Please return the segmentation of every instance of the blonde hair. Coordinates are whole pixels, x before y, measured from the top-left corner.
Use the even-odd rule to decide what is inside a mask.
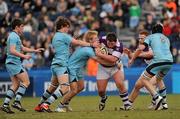
[[[84,40],[87,42],[91,42],[93,38],[93,36],[97,35],[96,36],[98,35],[98,32],[94,30],[90,30],[86,32],[84,36]]]

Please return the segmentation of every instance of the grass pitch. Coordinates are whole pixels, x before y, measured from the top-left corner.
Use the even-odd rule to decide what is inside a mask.
[[[146,95],[142,95],[144,96],[139,96],[134,105],[135,110],[127,111],[123,111],[115,110],[115,108],[119,108],[122,104],[121,100],[119,96],[109,96],[109,97],[106,104],[105,110],[101,112],[98,109],[99,96],[89,96],[83,97],[85,96],[79,96],[74,98],[71,103],[71,107],[73,108],[73,112],[63,113],[40,113],[36,112],[33,110],[39,101],[40,98],[30,98],[32,97],[23,98],[22,105],[28,110],[25,112],[20,112],[16,110],[12,109],[15,111],[15,114],[7,114],[1,111],[0,112],[0,119],[180,119],[180,95],[168,95],[168,100],[169,108],[168,110],[160,111],[148,110],[147,107],[149,103],[150,105],[150,96]],[[53,111],[56,107],[58,103],[58,101],[57,101],[50,106]],[[4,99],[1,98],[0,101],[1,105]]]

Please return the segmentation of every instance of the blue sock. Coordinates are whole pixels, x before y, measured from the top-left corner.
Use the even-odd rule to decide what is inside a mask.
[[[17,91],[15,99],[15,102],[20,102],[21,99],[24,94],[25,94],[26,88],[23,84],[21,84]]]
[[[9,106],[9,104],[12,98],[14,97],[15,93],[12,89],[9,89],[6,94],[6,96],[4,101],[3,106],[7,106],[5,107]]]
[[[64,96],[63,95],[63,94],[61,90],[57,89],[47,100],[45,103],[49,104],[49,105],[53,103],[54,101],[58,99],[58,97]]]
[[[40,104],[41,104],[47,100],[51,95],[53,93],[50,93],[47,89],[43,94],[40,100]]]

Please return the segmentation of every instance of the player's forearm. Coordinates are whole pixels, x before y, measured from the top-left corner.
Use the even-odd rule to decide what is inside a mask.
[[[87,42],[79,40],[77,40],[73,39],[72,42],[73,45],[86,46],[91,46],[91,44]]]
[[[107,61],[113,63],[117,63],[115,62],[119,59],[116,57],[111,55],[101,54],[97,54],[97,56]]]
[[[22,51],[27,52],[31,52],[29,53],[34,52],[35,52],[35,49],[33,49],[22,46]]]
[[[138,56],[139,58],[139,56],[142,51],[143,50],[138,49],[133,53],[132,58],[132,60],[135,60]]]
[[[103,59],[99,57],[95,57],[97,58],[92,58],[95,60],[99,63],[103,65],[111,66],[116,64],[117,63],[113,63]]]
[[[16,51],[17,50],[10,50],[10,52],[11,54],[24,59],[25,57],[25,55],[21,53]]]
[[[139,55],[139,57],[146,58],[152,58],[153,56],[151,53],[147,52],[141,52]]]

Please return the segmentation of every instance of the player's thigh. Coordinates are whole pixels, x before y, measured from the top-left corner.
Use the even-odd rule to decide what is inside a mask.
[[[51,80],[51,85],[58,86],[59,84],[57,76],[52,75]]]
[[[160,89],[166,88],[165,87],[165,85],[163,80],[157,80],[157,84],[159,88]]]
[[[70,89],[69,84],[69,79],[68,74],[65,74],[57,76],[59,84],[60,84],[60,88],[63,93],[67,93],[69,90]]]
[[[171,65],[165,65],[167,64],[163,65],[158,67],[157,66],[158,72],[156,75],[157,80],[162,80],[163,79],[166,74],[167,76],[167,74],[171,68],[173,66]]]
[[[23,84],[24,85],[27,87],[28,87],[30,83],[28,75],[26,71],[23,72],[16,75],[16,76]]]
[[[58,80],[58,82],[60,85],[61,86],[65,86],[69,84],[68,71],[67,67],[62,67],[58,65],[54,65],[52,66],[51,67],[52,74],[55,78],[56,76]]]
[[[116,84],[120,84],[123,83],[124,79],[124,72],[120,71],[122,70],[118,70],[116,71],[118,72],[114,73],[113,78]]]
[[[78,85],[77,81],[72,82],[70,84],[70,88],[71,92],[73,92],[75,94],[79,93],[78,92]]]
[[[24,72],[25,70],[22,66],[21,64],[15,64],[10,62],[6,64],[6,68],[10,76],[10,77],[15,76],[20,73]]]
[[[78,91],[80,91],[84,89],[84,80],[82,79],[77,81],[78,87]]]
[[[98,65],[98,69],[96,78],[97,80],[108,79],[111,77],[111,68],[107,68],[100,65]]]
[[[144,86],[141,76],[136,82],[134,87],[137,89],[139,89],[143,87],[144,87]]]
[[[65,74],[57,76],[59,84],[62,85],[66,85],[67,84],[68,86],[69,82],[69,79],[68,74]]]
[[[157,80],[156,76],[153,76],[150,81],[152,85],[156,85],[157,84]]]
[[[18,77],[12,76],[10,77],[12,84],[11,88],[13,91],[17,91],[18,88],[20,84],[20,81],[16,78]]]

